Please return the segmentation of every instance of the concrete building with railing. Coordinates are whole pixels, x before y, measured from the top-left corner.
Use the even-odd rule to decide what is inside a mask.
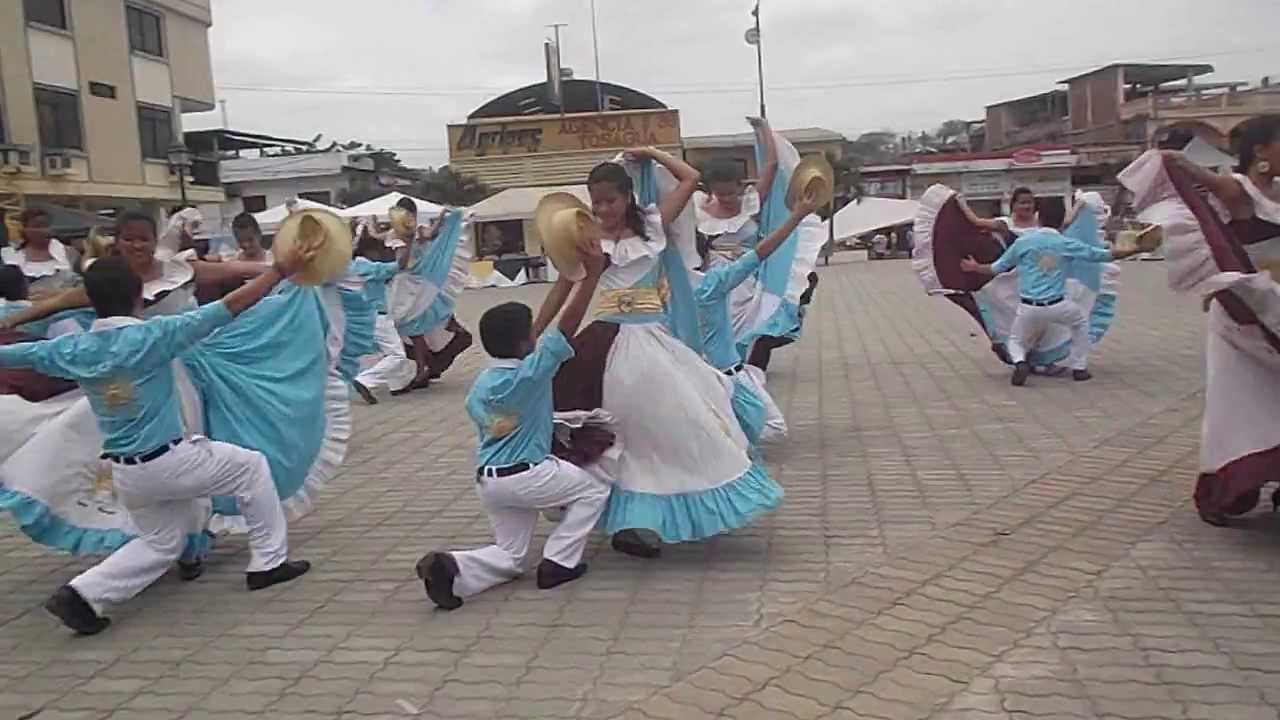
[[[181,202],[221,202],[225,196],[216,175],[197,179],[191,172],[191,158],[174,139],[182,139],[182,113],[213,110],[215,97],[208,38],[211,22],[211,0],[0,0],[0,192],[96,212],[137,206],[155,211]]]

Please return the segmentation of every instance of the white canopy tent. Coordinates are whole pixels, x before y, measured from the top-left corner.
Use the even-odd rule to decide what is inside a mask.
[[[340,215],[342,210],[320,203],[300,198],[293,201],[276,206],[260,212],[253,215],[264,235],[270,235],[275,233],[281,223],[288,217],[290,204],[301,209],[311,209],[326,210]]]
[[[576,196],[589,206],[590,200],[586,185],[569,185],[565,186],[525,187],[506,189],[470,207],[474,222],[495,222],[511,220],[525,220],[532,219],[538,203],[544,196],[556,192],[568,192]]]
[[[1219,149],[1196,135],[1183,150],[1186,157],[1197,165],[1210,169],[1216,172],[1230,172],[1237,162],[1235,158]]]
[[[397,191],[393,191],[384,195],[338,211],[339,215],[346,218],[362,218],[370,216],[375,216],[379,222],[389,222],[389,211],[403,198],[409,198],[414,202],[418,210],[419,222],[435,218],[443,212],[443,207],[429,201],[406,195]]]
[[[846,242],[879,229],[898,226],[914,222],[919,206],[918,201],[875,197],[865,197],[859,202],[849,204],[836,213],[834,238],[837,243]]]

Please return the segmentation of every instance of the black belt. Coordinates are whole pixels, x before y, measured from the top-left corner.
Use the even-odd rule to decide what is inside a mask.
[[[722,371],[723,374],[729,377],[733,377],[743,371],[745,367],[743,363],[739,363],[733,367]]]
[[[532,468],[531,464],[523,462],[505,466],[483,466],[477,469],[476,474],[478,480],[486,478],[504,478],[523,473],[528,471]]]
[[[138,465],[148,463],[161,457],[183,441],[179,438],[143,454],[130,456],[122,455],[115,455],[107,453],[103,453],[99,458],[116,463],[128,465]]]
[[[1021,298],[1021,303],[1026,305],[1038,307],[1049,307],[1060,303],[1064,300],[1064,296],[1049,300],[1034,300],[1026,298]]]

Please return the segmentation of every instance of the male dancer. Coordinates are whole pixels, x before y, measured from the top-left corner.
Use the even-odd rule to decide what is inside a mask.
[[[1049,325],[1057,323],[1069,325],[1072,331],[1070,354],[1067,361],[1075,381],[1086,381],[1092,378],[1086,366],[1090,349],[1089,318],[1084,309],[1066,297],[1066,273],[1070,259],[1100,264],[1134,255],[1139,250],[1105,249],[1089,245],[1063,235],[1060,231],[1066,216],[1065,206],[1052,204],[1040,209],[1039,216],[1041,228],[1023,233],[993,264],[980,264],[971,255],[960,262],[963,271],[995,275],[1017,269],[1016,277],[1021,298],[1006,347],[1014,365],[1011,383],[1023,387],[1031,371],[1027,358],[1028,349]]]
[[[251,556],[245,578],[250,591],[293,580],[310,569],[309,562],[288,560],[286,519],[265,457],[258,452],[197,436],[183,437],[171,363],[177,356],[267,296],[278,282],[302,268],[315,251],[307,247],[275,262],[271,269],[217,301],[185,314],[141,320],[142,281],[121,257],[99,259],[84,273],[85,288],[98,317],[90,331],[49,340],[0,347],[0,367],[29,367],[47,375],[77,381],[88,398],[103,436],[103,459],[111,462],[115,491],[137,527],[139,536],[55,592],[44,607],[71,629],[88,636],[103,631],[111,621],[102,615],[105,605],[129,600],[159,578],[181,555],[188,531],[203,524],[208,507],[197,501],[214,496],[232,496],[238,501],[248,525]]]

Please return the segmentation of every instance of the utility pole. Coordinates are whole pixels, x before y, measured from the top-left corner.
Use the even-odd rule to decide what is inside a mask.
[[[600,75],[600,70],[598,37],[596,17],[596,5],[595,0],[591,0],[590,4],[592,24],[592,31],[594,62],[594,72],[597,106],[597,112],[603,112],[603,99]]]
[[[755,46],[757,53],[757,62],[759,93],[759,109],[761,118],[767,118],[764,87],[762,49],[760,19],[760,4],[758,0],[752,12],[754,20],[754,26],[748,36],[748,42]]]

